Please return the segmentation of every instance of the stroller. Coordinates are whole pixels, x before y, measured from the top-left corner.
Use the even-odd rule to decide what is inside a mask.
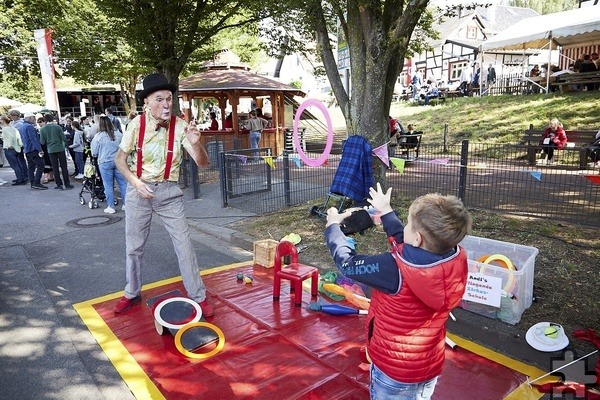
[[[91,163],[86,163],[84,170],[84,178],[79,196],[79,202],[82,206],[86,204],[86,200],[84,196],[84,192],[91,195],[88,205],[90,209],[98,208],[99,201],[104,201],[106,198],[102,178],[101,178],[97,164],[97,160],[94,158]]]
[[[372,159],[372,147],[363,136],[357,135],[352,135],[346,140],[343,147],[342,157],[329,192],[323,206],[313,205],[309,211],[310,215],[316,215],[323,218],[327,216],[327,209],[336,204],[336,208],[340,212],[352,205],[360,207],[369,204],[364,200],[369,197],[369,189],[374,185],[374,181]]]

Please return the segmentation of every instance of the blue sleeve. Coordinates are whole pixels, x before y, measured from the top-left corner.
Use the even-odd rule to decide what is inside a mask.
[[[38,134],[35,128],[31,125],[27,126],[27,134],[31,143],[35,149],[36,151],[41,152],[43,151],[38,137]]]
[[[403,238],[404,230],[404,226],[393,211],[381,216],[382,224],[387,237],[394,237],[398,243],[404,242]]]
[[[328,247],[338,270],[344,275],[356,281],[383,292],[393,294],[397,293],[400,290],[401,278],[399,270],[393,257],[389,252],[377,255],[360,255],[356,253],[352,245],[348,242],[347,238],[341,231],[339,224],[333,224],[326,228],[325,233]]]

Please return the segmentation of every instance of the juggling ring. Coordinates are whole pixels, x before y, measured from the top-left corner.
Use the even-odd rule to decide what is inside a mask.
[[[200,320],[202,316],[202,310],[198,303],[188,298],[182,297],[172,297],[164,300],[160,301],[154,310],[154,315],[155,321],[159,323],[162,326],[171,329],[180,329],[190,323],[196,322]],[[181,324],[173,324],[166,321],[161,317],[160,312],[165,305],[176,301],[181,302],[185,302],[190,304],[195,308],[196,314],[192,320]]]
[[[334,135],[333,128],[330,116],[325,106],[319,101],[315,99],[306,99],[298,108],[294,117],[293,130],[293,142],[299,157],[305,164],[311,167],[317,167],[323,165],[327,159],[331,151],[333,143]],[[328,133],[325,149],[319,158],[313,159],[308,158],[302,149],[299,138],[298,131],[299,122],[303,111],[311,105],[317,107],[323,114],[326,121]]]
[[[225,342],[224,334],[220,328],[213,324],[205,322],[193,322],[187,324],[176,333],[174,340],[175,346],[180,353],[189,358],[196,359],[207,359],[217,354],[224,348]],[[184,348],[182,341],[182,337],[185,332],[195,327],[204,327],[212,330],[218,335],[218,341],[216,347],[212,350],[206,353],[194,353]]]
[[[489,264],[493,261],[497,261],[500,266],[509,270],[516,271],[516,269],[514,265],[509,258],[503,255],[499,254],[492,255],[484,255],[478,258],[477,262],[485,264]],[[507,282],[503,289],[505,292],[513,294],[511,293],[514,288],[514,282],[515,278],[513,273],[509,273]],[[480,270],[481,273],[483,273],[484,269],[483,266]]]

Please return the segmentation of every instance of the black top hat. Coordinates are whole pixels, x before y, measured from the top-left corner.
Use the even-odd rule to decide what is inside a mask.
[[[161,73],[154,73],[145,77],[142,84],[143,88],[138,94],[138,100],[142,101],[150,94],[160,90],[169,90],[173,93],[175,93],[177,89],[176,86],[168,82],[167,78]]]

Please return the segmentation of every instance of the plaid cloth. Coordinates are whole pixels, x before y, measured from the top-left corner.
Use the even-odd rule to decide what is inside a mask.
[[[374,181],[372,161],[372,147],[364,137],[359,135],[353,135],[348,138],[344,145],[341,160],[329,192],[340,194],[348,197],[355,201],[359,202],[368,197],[370,187],[374,186]]]

